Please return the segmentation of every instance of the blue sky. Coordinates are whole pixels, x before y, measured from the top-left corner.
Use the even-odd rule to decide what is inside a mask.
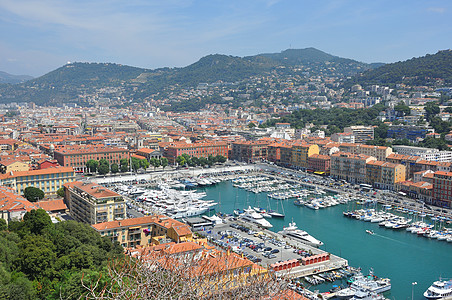
[[[206,1],[174,0],[42,0],[37,1],[11,0],[0,0],[0,70],[13,74],[42,75],[63,65],[68,61],[111,62],[152,69],[160,67],[182,67],[195,62],[205,55],[217,53],[240,56],[281,51],[290,48],[314,47],[331,54],[366,62],[395,62],[451,48],[452,38],[452,1],[448,0],[349,0],[322,1],[288,0],[210,0]]]

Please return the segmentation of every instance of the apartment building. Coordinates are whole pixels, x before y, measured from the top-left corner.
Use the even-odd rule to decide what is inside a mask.
[[[37,170],[11,172],[0,175],[0,183],[1,185],[13,188],[18,194],[23,194],[23,190],[27,187],[32,186],[41,189],[47,195],[53,194],[66,183],[74,181],[75,176],[74,169],[70,167],[56,167],[52,168]]]
[[[335,133],[331,135],[331,140],[335,141],[333,142],[344,143],[355,143],[355,135],[354,137],[353,133],[350,132],[348,133]]]
[[[338,179],[345,180],[349,182],[356,183],[366,183],[366,164],[371,161],[377,159],[374,157],[361,154],[357,154],[342,152],[336,152],[331,157],[331,167],[330,171],[331,177]]]
[[[177,243],[192,239],[192,232],[188,225],[163,215],[154,215],[137,218],[112,221],[92,225],[93,228],[103,236],[107,236],[121,244],[125,248],[131,248],[139,246],[154,245],[158,245],[160,241],[169,239]]]
[[[351,126],[349,127],[345,127],[344,129],[344,133],[352,133],[355,137],[355,143],[364,143],[369,140],[373,140],[374,138],[374,127],[368,126],[370,127],[364,126]]]
[[[339,145],[339,150],[343,152],[347,152],[355,154],[362,154],[375,157],[379,160],[380,160],[384,161],[391,153],[392,155],[392,148],[383,146],[376,146],[361,144],[343,143]]]
[[[308,169],[318,173],[322,175],[330,175],[331,157],[327,155],[314,154],[308,157]]]
[[[111,164],[115,163],[119,165],[121,159],[129,159],[129,152],[127,149],[112,147],[108,147],[101,145],[72,145],[70,146],[65,146],[54,150],[54,157],[58,162],[61,166],[70,167],[77,171],[88,171],[86,166],[87,160],[96,160],[105,159]]]
[[[431,204],[441,207],[450,208],[452,207],[451,202],[452,204],[452,172],[439,171],[434,173],[433,185],[432,202]]]
[[[417,156],[404,155],[395,153],[392,153],[386,157],[386,161],[389,162],[397,164],[401,164],[405,166],[406,167],[406,171],[405,178],[408,179],[413,178],[413,173],[417,172],[416,163],[421,160],[421,157]]]
[[[251,141],[240,141],[232,143],[232,159],[240,161],[249,163],[259,161],[263,161],[267,160],[268,150],[268,145],[274,142],[272,140],[262,139],[263,140]]]
[[[433,148],[417,147],[401,145],[396,145],[392,148],[396,153],[404,155],[419,156],[423,159],[429,161],[448,162],[452,162],[452,151],[441,151],[438,149]]]
[[[227,142],[217,142],[211,141],[213,142],[191,143],[177,143],[171,144],[166,147],[164,151],[164,156],[168,159],[169,163],[174,164],[177,157],[183,154],[187,154],[191,157],[195,157],[199,158],[202,157],[206,158],[211,155],[214,156],[221,155],[228,158],[228,152],[229,150]]]
[[[99,186],[93,183],[76,181],[64,184],[65,192],[65,200],[71,215],[76,221],[92,224],[124,219],[126,216],[126,201],[122,196],[102,186]]]
[[[292,145],[291,158],[292,162],[292,166],[299,169],[306,170],[308,169],[308,158],[311,156],[315,154],[319,154],[319,146],[316,144],[309,144],[302,142],[297,142]]]

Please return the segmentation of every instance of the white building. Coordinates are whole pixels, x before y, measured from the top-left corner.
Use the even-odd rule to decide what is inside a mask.
[[[429,161],[452,162],[452,151],[441,151],[437,149],[432,148],[418,147],[399,145],[394,145],[393,148],[394,151],[399,154],[413,156],[419,156],[423,159]]]

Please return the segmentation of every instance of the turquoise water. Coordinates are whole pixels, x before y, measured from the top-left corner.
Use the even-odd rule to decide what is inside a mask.
[[[349,261],[349,265],[362,268],[364,273],[368,272],[369,268],[373,268],[376,276],[392,278],[392,290],[384,295],[388,298],[397,300],[406,299],[411,299],[412,287],[412,282],[418,282],[414,289],[414,299],[426,299],[421,295],[432,283],[440,277],[452,277],[452,244],[445,241],[432,240],[409,233],[403,229],[398,231],[379,227],[377,223],[372,223],[346,218],[342,215],[342,211],[347,210],[347,205],[341,205],[317,210],[313,210],[303,206],[295,206],[292,200],[267,200],[267,193],[254,194],[232,186],[231,182],[223,182],[213,186],[204,188],[207,194],[206,199],[213,199],[222,202],[217,210],[226,213],[232,213],[235,208],[243,208],[248,205],[266,208],[269,202],[272,209],[281,211],[283,206],[286,217],[282,219],[268,219],[273,225],[272,231],[279,231],[293,219],[299,228],[306,230],[315,237],[325,243],[322,249],[345,258]],[[376,235],[370,235],[365,232],[366,228],[374,231]]]

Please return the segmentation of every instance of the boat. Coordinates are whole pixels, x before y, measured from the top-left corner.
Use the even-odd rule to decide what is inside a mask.
[[[303,243],[311,245],[315,247],[319,247],[323,245],[323,243],[307,233],[306,231],[297,228],[295,221],[294,223],[292,219],[292,222],[290,222],[288,227],[284,227],[284,229],[278,233],[284,236],[292,238]]]
[[[366,230],[366,234],[367,233],[371,235],[374,235],[375,233],[371,230]]]
[[[391,289],[391,284],[390,279],[386,278],[379,278],[373,274],[373,270],[370,269],[369,275],[365,276],[359,272],[351,279],[351,285],[347,288],[340,291],[336,293],[336,297],[343,299],[348,299],[353,296],[357,297],[356,299],[374,299],[374,298],[358,298],[363,295],[370,294],[375,296],[378,293],[382,293]],[[380,298],[375,298],[376,300]]]
[[[352,300],[383,300],[387,299],[385,297],[374,292],[369,291],[364,289],[356,291],[355,295],[350,299]]]
[[[452,280],[444,281],[446,280],[439,280],[434,282],[423,294],[425,298],[430,299],[442,299],[452,295]]]
[[[250,207],[247,208],[249,209],[245,209],[243,214],[240,214],[239,217],[240,219],[256,224],[265,228],[269,228],[273,227],[273,225],[263,218],[263,216]]]

